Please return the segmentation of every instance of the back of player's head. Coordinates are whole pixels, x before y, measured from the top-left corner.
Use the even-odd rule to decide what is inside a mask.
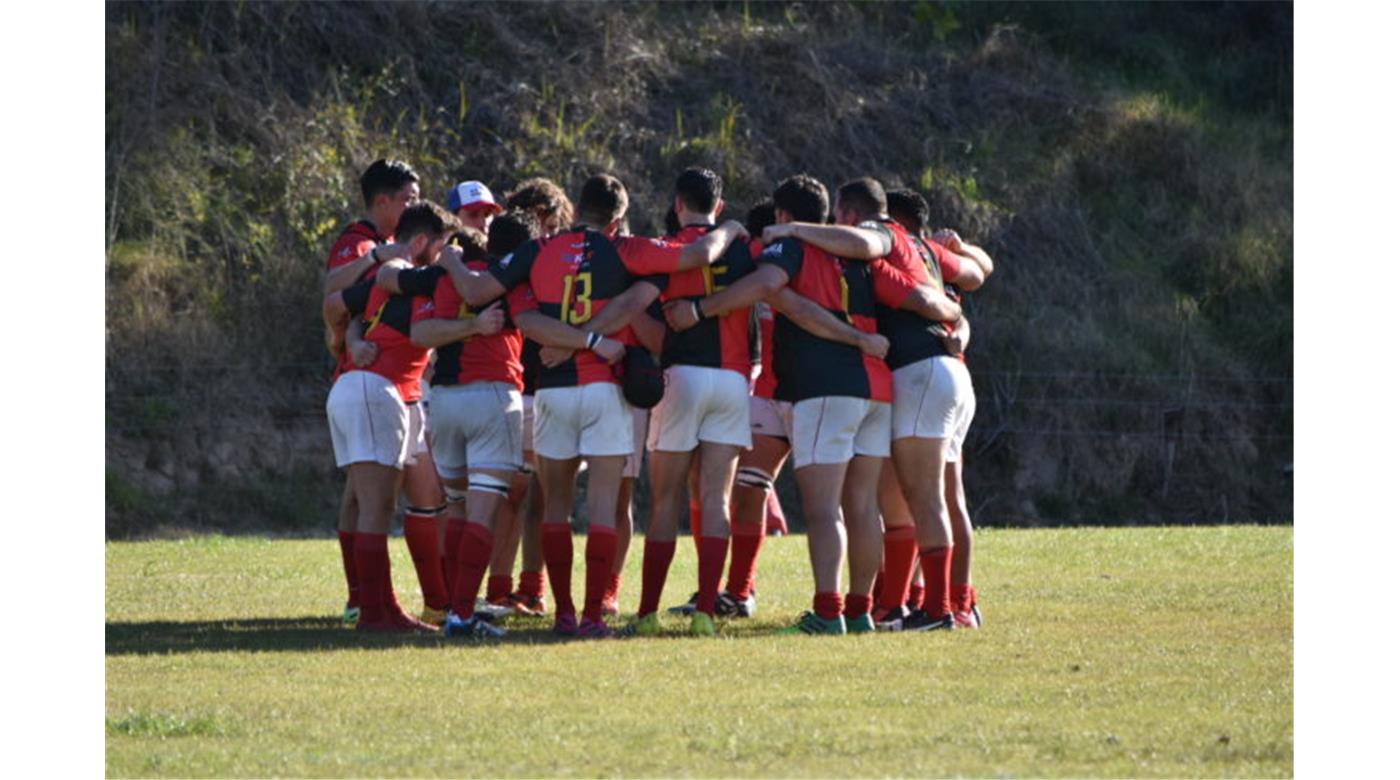
[[[488,250],[488,240],[485,234],[473,227],[461,226],[453,231],[446,244],[458,246],[462,248],[462,261],[485,260]]]
[[[872,177],[863,177],[846,182],[838,189],[837,202],[840,209],[853,212],[862,219],[874,218],[884,214],[887,207],[885,191],[880,183]]]
[[[620,218],[625,214],[628,204],[627,190],[620,180],[608,174],[596,174],[588,179],[583,185],[578,202],[578,215],[584,221],[597,226],[605,226]]]
[[[512,209],[497,216],[490,225],[487,251],[492,257],[503,258],[513,252],[521,245],[540,236],[541,232],[539,221],[533,212],[523,209]]]
[[[910,233],[918,236],[927,224],[929,213],[929,206],[923,196],[916,191],[908,189],[900,189],[887,192],[887,205],[889,215]]]
[[[395,195],[408,184],[419,181],[418,176],[407,163],[397,160],[380,159],[371,164],[364,172],[360,179],[361,190],[366,208],[372,206],[376,197],[380,195]]]
[[[712,170],[701,167],[691,167],[682,172],[675,182],[675,195],[680,198],[685,209],[693,213],[702,214],[710,214],[716,209],[722,196],[723,183],[721,177]]]
[[[776,222],[775,208],[772,199],[765,199],[753,205],[746,214],[745,228],[751,237],[757,238],[765,228]]]
[[[829,207],[829,200],[826,188],[820,181],[806,174],[797,174],[781,181],[773,194],[774,207],[788,212],[795,221],[821,223],[825,221]]]
[[[515,189],[506,196],[506,207],[512,209],[525,209],[535,213],[542,230],[555,229],[562,229],[572,224],[575,217],[573,204],[559,185],[547,178],[536,177],[520,182]]]
[[[401,243],[407,243],[420,234],[435,240],[448,231],[462,228],[456,217],[437,204],[429,201],[420,201],[404,209],[400,219],[395,239]]]

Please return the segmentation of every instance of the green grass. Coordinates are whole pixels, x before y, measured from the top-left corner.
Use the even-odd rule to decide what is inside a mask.
[[[336,625],[343,592],[336,542],[209,537],[167,542],[112,543],[107,546],[107,774],[114,776],[1291,776],[1293,769],[1292,528],[1224,527],[979,532],[977,577],[987,624],[983,631],[828,638],[768,636],[804,608],[811,597],[804,538],[769,539],[760,561],[760,617],[726,625],[719,640],[690,640],[673,619],[674,637],[621,642],[555,642],[543,620],[516,623],[512,641],[492,645],[362,636]],[[678,603],[692,591],[694,552],[683,539],[664,604]],[[411,565],[401,541],[394,540],[396,582],[406,606],[418,606]],[[638,544],[629,559],[623,607],[636,605],[640,556]]]

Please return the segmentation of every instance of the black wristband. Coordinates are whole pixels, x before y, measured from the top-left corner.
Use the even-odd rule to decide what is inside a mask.
[[[693,308],[693,312],[695,315],[697,320],[702,320],[706,318],[701,306],[700,299],[693,299],[692,302]]]
[[[603,337],[599,334],[595,332],[588,332],[587,347],[589,350],[593,350],[601,341]]]

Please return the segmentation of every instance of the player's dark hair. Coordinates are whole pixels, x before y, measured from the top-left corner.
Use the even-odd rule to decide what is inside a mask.
[[[381,194],[394,195],[411,182],[419,182],[419,177],[407,163],[397,160],[380,159],[371,164],[364,172],[359,180],[366,209],[371,207],[376,197]]]
[[[435,239],[450,230],[462,228],[460,221],[444,208],[430,201],[419,201],[405,209],[400,219],[395,238],[399,243],[407,243],[417,235],[426,234]]]
[[[796,174],[780,182],[772,198],[775,209],[782,209],[791,214],[794,220],[805,222],[820,223],[825,221],[830,206],[826,188],[820,181],[806,174]]]
[[[691,167],[682,172],[675,182],[675,193],[682,201],[686,209],[696,213],[708,214],[713,212],[722,196],[723,183],[721,177],[710,169],[699,167]]]
[[[892,190],[887,193],[887,206],[890,217],[900,224],[905,230],[914,235],[920,235],[927,224],[929,213],[929,207],[927,201],[916,191],[908,189]]]
[[[604,226],[622,217],[628,205],[627,190],[620,180],[608,174],[596,174],[588,179],[583,185],[577,205],[579,217],[584,221],[599,226]]]
[[[540,236],[541,231],[539,221],[533,212],[522,209],[512,209],[497,216],[490,225],[487,247],[488,254],[495,258],[502,258],[513,252],[521,245]]]
[[[872,177],[863,177],[846,182],[838,189],[837,202],[840,208],[853,211],[862,219],[869,219],[877,217],[885,213],[887,206],[885,191],[880,183]]]
[[[569,227],[574,222],[574,206],[562,188],[550,179],[540,177],[536,177],[520,182],[515,189],[506,196],[506,207],[512,209],[524,209],[534,212],[541,226],[550,222],[562,227]]]
[[[673,206],[667,208],[663,221],[665,229],[667,235],[674,235],[680,232],[683,228]]]
[[[488,240],[485,234],[473,227],[461,226],[453,231],[446,243],[460,247],[463,253],[462,258],[464,262],[469,261],[486,259],[488,252]]]
[[[745,222],[746,230],[752,238],[758,238],[763,229],[775,223],[776,219],[774,203],[771,199],[766,199],[753,205],[747,213]]]

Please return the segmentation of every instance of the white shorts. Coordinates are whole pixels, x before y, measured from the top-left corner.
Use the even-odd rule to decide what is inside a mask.
[[[624,465],[623,478],[639,478],[642,468],[644,451],[650,425],[651,410],[641,409],[628,405],[633,417],[633,440],[634,448],[628,455]]]
[[[799,469],[809,465],[845,463],[855,456],[888,457],[890,453],[891,404],[853,397],[829,396],[804,400],[794,404],[791,411],[792,453],[795,468]]]
[[[976,401],[970,374],[962,361],[950,356],[936,356],[902,367],[893,372],[893,440],[911,437],[948,439],[947,460],[952,463],[960,458],[960,451],[975,413]]]
[[[516,471],[522,466],[522,435],[523,413],[521,395],[513,384],[481,381],[462,385],[440,386],[435,389],[432,410],[434,420],[432,450],[438,473],[444,479],[466,478],[469,469],[483,468]]]
[[[625,456],[633,452],[637,446],[634,440],[632,408],[625,402],[620,385],[607,382],[596,382],[581,386],[539,389],[535,394],[534,413],[534,445],[537,456],[560,460],[566,460],[581,456]]]
[[[792,439],[790,426],[792,403],[763,397],[751,396],[749,400],[750,419],[752,433],[788,440]]]
[[[409,416],[408,448],[404,463],[409,466],[417,464],[419,456],[430,452],[429,437],[431,430],[428,416],[427,407],[421,402],[407,405]]]
[[[653,411],[653,423],[647,439],[647,449],[668,452],[686,452],[694,450],[701,441],[739,446],[747,449],[752,447],[749,425],[748,382],[743,375],[727,369],[686,365],[674,365],[665,370],[666,389],[662,399]]]
[[[401,469],[409,455],[412,438],[422,439],[421,423],[414,435],[409,409],[402,400],[394,384],[381,375],[366,371],[350,371],[337,378],[328,395],[326,407],[337,467],[345,467],[354,463],[371,462]]]

